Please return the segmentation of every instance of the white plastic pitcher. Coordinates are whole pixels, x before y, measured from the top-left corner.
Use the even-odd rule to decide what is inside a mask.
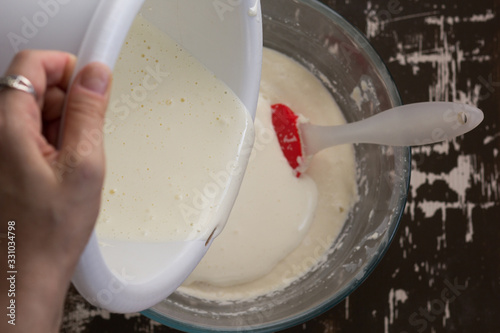
[[[0,73],[4,73],[11,60],[20,49],[54,49],[70,52],[78,56],[76,72],[90,62],[99,61],[113,68],[124,40],[135,17],[139,11],[154,25],[171,36],[233,90],[254,118],[257,103],[262,59],[262,34],[260,0],[115,0],[19,0],[4,4],[0,14]],[[161,301],[179,286],[199,262],[213,239],[184,242],[148,243],[113,242],[112,246],[100,248],[94,232],[77,266],[73,281],[74,285],[90,303],[114,312],[133,312],[143,310]],[[137,272],[128,277],[126,269]]]

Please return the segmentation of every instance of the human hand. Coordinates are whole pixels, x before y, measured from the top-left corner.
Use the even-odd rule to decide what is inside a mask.
[[[92,231],[98,214],[105,167],[102,134],[102,128],[110,91],[111,72],[107,66],[97,63],[86,66],[76,77],[69,92],[68,85],[75,66],[75,57],[66,53],[54,51],[22,51],[14,59],[5,75],[22,75],[29,79],[35,88],[37,98],[27,93],[11,89],[0,90],[0,274],[4,276],[12,269],[7,266],[8,222],[14,220],[16,277],[15,284],[16,326],[9,325],[5,316],[0,322],[0,332],[58,332],[66,292],[75,267]],[[5,310],[12,298],[7,296],[10,285],[5,278],[0,279],[0,308]],[[63,121],[62,111],[66,95],[67,99],[66,114]]]

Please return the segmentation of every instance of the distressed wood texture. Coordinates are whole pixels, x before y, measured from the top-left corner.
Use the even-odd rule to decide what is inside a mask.
[[[500,35],[499,0],[454,1],[442,0],[385,1],[381,0],[324,0],[323,2],[343,15],[349,21],[365,33],[388,66],[400,91],[404,103],[424,101],[461,101],[479,106],[485,113],[485,121],[475,131],[455,141],[413,149],[411,189],[405,213],[396,236],[387,254],[369,278],[343,302],[320,316],[284,332],[408,332],[500,332],[500,75]],[[139,315],[112,315],[89,306],[72,290],[68,298],[62,332],[177,332]]]

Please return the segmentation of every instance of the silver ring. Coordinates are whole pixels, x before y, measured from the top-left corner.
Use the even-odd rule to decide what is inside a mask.
[[[27,78],[21,75],[8,75],[10,76],[0,77],[0,91],[7,88],[15,89],[21,91],[31,94],[37,100],[37,95],[33,85]]]

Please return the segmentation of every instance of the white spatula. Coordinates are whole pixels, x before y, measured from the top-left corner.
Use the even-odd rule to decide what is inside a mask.
[[[475,107],[459,103],[445,102],[426,102],[400,106],[387,110],[365,119],[349,124],[334,126],[321,126],[312,124],[306,121],[302,122],[297,114],[284,104],[274,104],[272,116],[273,123],[282,151],[297,177],[307,169],[307,162],[309,157],[326,148],[331,146],[348,143],[367,143],[398,146],[414,146],[434,143],[451,139],[470,131],[480,124],[484,117],[482,111]]]

